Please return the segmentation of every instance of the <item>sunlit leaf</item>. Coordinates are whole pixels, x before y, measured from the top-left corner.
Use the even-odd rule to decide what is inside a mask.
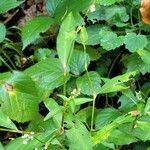
[[[46,32],[54,22],[53,19],[47,16],[40,16],[36,17],[29,21],[25,24],[22,30],[22,35],[23,49],[24,49],[30,44],[34,42],[35,42],[36,39],[40,38],[40,33]]]

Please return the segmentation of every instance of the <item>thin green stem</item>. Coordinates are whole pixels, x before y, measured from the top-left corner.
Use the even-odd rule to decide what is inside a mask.
[[[0,131],[10,132],[23,134],[30,134],[32,132],[26,131],[24,131],[11,129],[0,128]]]
[[[4,65],[10,69],[10,71],[12,71],[14,70],[10,67],[12,66],[9,66],[5,60],[0,56],[0,60],[4,63]]]
[[[8,60],[15,70],[17,70],[17,69],[12,61],[8,55],[3,51],[2,52],[4,55]]]
[[[94,120],[95,112],[95,105],[96,95],[93,95],[93,102],[92,109],[91,122],[91,126],[90,131],[93,131]]]

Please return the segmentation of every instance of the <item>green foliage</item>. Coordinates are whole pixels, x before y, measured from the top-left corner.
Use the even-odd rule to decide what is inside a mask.
[[[76,32],[75,30],[76,26],[74,18],[72,13],[70,13],[65,19],[61,25],[59,33],[57,39],[57,49],[58,55],[60,59],[63,66],[64,70],[66,70],[69,64],[70,59],[72,55],[74,44],[74,43],[76,36]]]
[[[0,109],[0,125],[4,127],[13,129],[17,129],[15,125],[4,112]]]
[[[33,80],[37,82],[40,86],[42,88],[49,90],[51,90],[60,86],[63,85],[64,81],[64,72],[61,64],[59,60],[54,58],[50,58],[52,59],[47,59],[40,62],[25,70],[25,73],[32,77]],[[67,78],[69,79],[69,74]]]
[[[23,49],[25,49],[28,45],[32,43],[38,38],[40,38],[40,35],[39,35],[42,31],[42,33],[48,30],[53,23],[55,23],[52,21],[54,20],[47,16],[38,16],[40,17],[36,17],[30,21],[26,23],[27,24],[23,27],[22,31],[22,35]]]
[[[0,23],[0,31],[1,33],[0,38],[0,42],[1,42],[5,39],[6,33],[6,29],[4,24]]]
[[[150,26],[144,24],[140,19],[139,8],[140,0],[118,0],[48,0],[43,3],[43,8],[33,18],[29,14],[25,14],[25,19],[28,15],[30,21],[25,20],[25,24],[20,28],[17,24],[16,18],[12,15],[8,20],[4,21],[8,14],[20,12],[27,9],[31,6],[28,2],[13,0],[0,0],[0,18],[2,18],[0,25],[0,125],[0,137],[2,140],[0,144],[0,149],[11,150],[41,150],[45,149],[52,150],[93,150],[120,150],[125,148],[130,149],[130,143],[134,149],[149,149],[150,132],[150,84],[149,80],[150,66],[150,40],[149,36],[150,30]],[[39,11],[39,5],[35,7]],[[39,15],[43,11],[44,15]]]
[[[125,44],[127,49],[131,52],[136,52],[138,50],[145,48],[148,42],[147,43],[147,38],[143,35],[137,35],[134,33],[128,33],[125,37]]]
[[[17,121],[19,122],[23,122],[27,121],[32,120],[34,119],[38,112],[38,102],[39,100],[37,92],[38,92],[37,88],[36,88],[35,84],[31,79],[31,78],[23,73],[19,72],[14,72],[9,78],[3,81],[3,84],[1,84],[0,91],[0,96],[2,103],[1,102],[1,107],[2,111],[12,119]],[[32,87],[30,86],[32,83]]]
[[[23,1],[21,0],[1,0],[0,3],[0,14],[3,13],[5,13],[11,9],[12,9],[18,6],[24,2],[24,0]]]

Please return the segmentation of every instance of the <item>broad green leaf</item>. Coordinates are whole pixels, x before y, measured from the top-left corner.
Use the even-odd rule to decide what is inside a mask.
[[[126,113],[131,111],[137,109],[137,108],[134,102],[131,100],[133,98],[130,98],[124,95],[122,95],[121,97],[120,95],[119,102],[121,103],[119,109],[120,111]]]
[[[144,62],[137,53],[135,53],[130,55],[124,56],[123,61],[124,64],[127,69],[127,72],[133,71],[134,70],[138,72],[141,72],[143,75],[147,73],[148,72],[150,72],[150,65],[145,63]]]
[[[129,145],[130,144],[138,141],[139,140],[130,134],[125,133],[117,129],[116,129],[112,131],[110,137],[108,137],[108,141],[117,145]]]
[[[86,42],[85,41],[85,45],[96,45],[100,44],[100,39],[101,39],[99,35],[100,29],[101,31],[101,26],[95,25],[93,25],[86,28],[88,38]],[[76,40],[77,42],[81,43],[80,36],[79,34]]]
[[[95,145],[103,142],[111,135],[112,131],[121,125],[128,122],[132,122],[134,118],[130,117],[132,116],[126,115],[122,115],[124,116],[121,116],[117,118],[111,123],[103,127],[99,130],[96,132],[95,133],[92,137],[92,139],[93,147]]]
[[[80,122],[79,121],[75,121],[74,125],[72,122],[71,127],[69,130],[66,130],[66,135],[68,139],[69,145],[69,149],[72,150],[70,149],[75,150],[79,149],[86,150],[92,150],[92,145],[89,132],[88,131],[84,125]]]
[[[135,132],[137,128],[137,130],[136,134],[137,133],[138,135],[141,131],[141,135],[139,135],[141,140],[148,141],[146,140],[150,140],[150,131],[149,133],[150,129],[150,120],[146,121],[137,121],[136,123],[137,127],[135,130]]]
[[[54,99],[50,98],[48,100],[47,98],[44,102],[45,106],[48,108],[49,112],[44,119],[45,122],[47,120],[53,118],[56,123],[59,127],[60,128],[61,127],[62,113],[62,109],[61,108]]]
[[[148,43],[147,39],[145,35],[138,34],[138,35],[135,33],[129,33],[125,36],[125,40],[124,41],[126,49],[128,49],[131,53],[132,51],[132,53],[144,48]]]
[[[96,3],[99,3],[101,5],[105,5],[103,6],[115,4],[116,2],[120,2],[124,0],[96,0]]]
[[[6,114],[3,113],[1,109],[0,110],[0,126],[3,127],[13,129],[17,129],[15,125],[9,118]]]
[[[53,17],[55,13],[56,8],[57,10],[58,5],[61,5],[59,4],[63,1],[61,0],[47,0],[46,3],[46,8],[49,15]]]
[[[0,87],[0,101],[2,101],[1,107],[4,114],[5,113],[11,119],[15,120],[19,122],[23,122],[32,120],[37,116],[38,112],[38,103],[39,99],[38,95],[38,91],[33,80],[28,76],[23,73],[19,72],[14,72],[11,76],[11,77],[6,80],[5,79],[3,83]]]
[[[26,131],[27,131],[31,132],[29,131],[36,132],[45,132],[51,130],[56,129],[56,125],[55,125],[53,120],[49,120],[45,121],[43,119],[45,118],[43,116],[39,114],[33,121],[31,121],[26,129]]]
[[[55,21],[51,18],[47,16],[39,16],[37,17],[36,17],[29,21],[25,24],[22,30],[22,35],[23,49],[24,49],[30,44],[34,42],[35,42],[36,39],[40,38],[40,33],[46,32],[54,22]]]
[[[136,52],[140,55],[141,59],[145,62],[143,63],[150,65],[150,51],[144,50],[140,50]]]
[[[88,10],[88,8],[89,8],[92,3],[93,5],[94,0],[80,0],[80,2],[77,0],[72,0],[70,4],[70,0],[61,0],[61,2],[59,2],[59,5],[58,3],[54,13],[54,18],[58,19],[59,20],[63,18],[63,17],[71,12],[82,12]]]
[[[131,78],[136,75],[136,72],[128,72],[128,73],[121,75],[118,76],[111,79],[107,81],[106,82],[101,88],[100,91],[101,94],[113,92],[121,91],[125,89],[126,89],[130,88],[124,84],[122,84],[130,80],[130,78]]]
[[[117,36],[117,34],[111,31],[107,31],[104,29],[105,30],[101,30],[100,33],[100,43],[103,48],[104,49],[108,51],[115,49],[121,46],[122,45],[123,45],[124,40],[124,36]]]
[[[62,24],[61,25],[59,33],[57,37],[57,49],[58,55],[60,59],[64,69],[65,71],[66,69],[69,64],[70,58],[71,58],[74,46],[75,39],[77,34],[75,30],[76,26],[74,18],[72,13],[70,13],[64,20]]]
[[[3,42],[4,38],[5,40],[6,32],[6,28],[4,24],[0,23],[0,34],[1,32],[0,37],[0,42]]]
[[[122,23],[129,21],[127,20],[129,20],[129,15],[127,13],[126,8],[118,5],[114,5],[114,6],[109,7],[106,9],[105,10],[106,21],[110,24],[112,25],[114,24],[118,26],[119,24],[119,23],[124,25],[126,25]]]
[[[11,9],[12,9],[18,6],[24,2],[24,0],[0,0],[0,14],[5,13]]]
[[[32,66],[25,70],[25,73],[31,76],[33,80],[37,82],[41,88],[48,89],[46,90],[51,90],[60,86],[64,84],[64,71],[60,62],[59,59],[54,58],[51,58],[41,61],[38,63]],[[67,78],[68,81],[69,77],[69,75]]]
[[[81,92],[86,95],[91,95],[98,94],[101,88],[100,84],[101,82],[101,80],[99,74],[96,72],[92,71],[90,72],[89,72],[80,77],[79,76],[77,80],[76,81],[76,82],[78,89],[81,89]]]
[[[97,112],[97,114],[95,118],[95,123],[96,129],[99,129],[106,125],[110,123],[114,120],[121,115],[116,109],[112,108],[107,108],[103,109]]]
[[[87,107],[83,109],[80,110],[77,114],[78,115],[76,115],[79,120],[85,123],[86,123],[91,120],[90,117],[91,119],[92,107],[90,106],[88,107]]]
[[[83,52],[84,51],[77,50],[75,49],[72,55],[74,57],[71,57],[70,63],[69,67],[70,65],[70,70],[73,74],[78,75],[80,75],[84,70],[85,72],[85,64],[87,67],[90,63],[90,58],[88,54]]]

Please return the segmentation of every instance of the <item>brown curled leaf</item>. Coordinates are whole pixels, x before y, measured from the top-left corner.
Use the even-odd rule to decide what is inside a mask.
[[[143,22],[147,24],[150,24],[150,0],[142,0],[141,3],[140,10]]]

